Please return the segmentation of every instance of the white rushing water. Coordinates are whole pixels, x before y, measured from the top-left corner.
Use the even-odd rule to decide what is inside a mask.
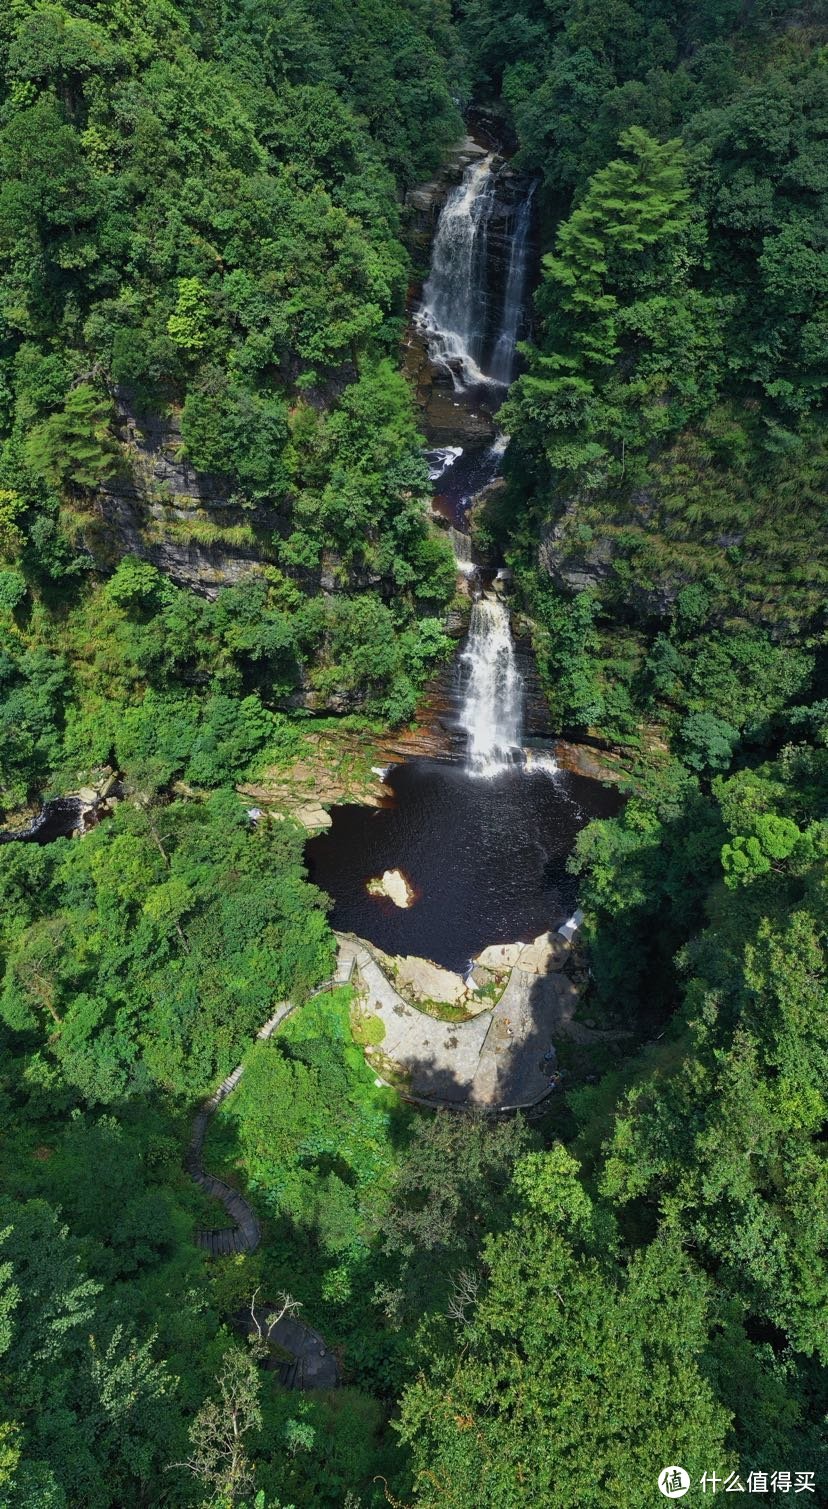
[[[523,683],[516,661],[507,607],[493,594],[486,594],[476,600],[472,609],[468,641],[460,660],[465,684],[459,723],[466,737],[466,764],[472,775],[493,776],[521,760],[524,692]]]
[[[425,458],[428,468],[429,481],[438,481],[454,464],[463,454],[463,446],[447,446],[430,449],[425,452]]]
[[[488,384],[492,379],[480,368],[479,361],[485,327],[485,275],[489,216],[494,198],[495,180],[492,170],[492,155],[488,154],[465,170],[462,182],[450,193],[442,210],[433,242],[431,268],[423,290],[423,303],[416,319],[425,332],[431,360],[450,371],[456,390],[472,384]]]
[[[463,389],[483,383],[505,388],[513,376],[516,343],[523,318],[530,253],[533,188],[517,203],[497,199],[497,177],[491,153],[466,168],[462,181],[449,195],[443,207],[433,241],[431,266],[417,320],[427,339],[430,360],[450,373],[461,406]],[[458,720],[466,742],[466,766],[471,775],[491,776],[522,763],[524,685],[516,660],[508,609],[494,591],[479,595],[473,604],[467,643],[459,659],[461,708]],[[489,225],[494,218],[502,247],[504,218],[508,217],[509,251],[501,284],[502,306],[496,319],[489,305],[493,256],[503,257]],[[479,575],[468,530],[452,527],[448,530],[459,572],[472,581]],[[476,493],[497,476],[509,437],[499,432],[488,451],[482,474],[474,473]],[[431,480],[437,482],[462,454],[461,448],[446,446],[428,453]],[[461,516],[472,498],[458,500]]]
[[[476,576],[478,569],[473,557],[472,540],[468,532],[450,526],[447,532],[449,541],[452,547],[458,572],[470,579]]]
[[[527,748],[524,753],[525,770],[530,774],[540,774],[548,776],[554,776],[558,774],[560,768],[555,758],[551,753]]]
[[[513,376],[516,345],[523,314],[529,265],[534,185],[509,214],[509,257],[503,288],[503,302],[494,343],[486,360],[487,331],[492,327],[486,311],[489,297],[489,225],[497,203],[497,178],[491,153],[466,168],[462,181],[449,195],[442,209],[434,238],[430,273],[423,290],[423,301],[415,319],[426,335],[430,359],[450,373],[456,392],[473,385],[508,386]],[[505,206],[501,200],[497,211],[502,218]]]

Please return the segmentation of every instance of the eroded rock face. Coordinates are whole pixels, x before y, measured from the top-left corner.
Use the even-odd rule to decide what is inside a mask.
[[[390,900],[398,907],[402,909],[408,909],[413,903],[415,899],[415,892],[401,870],[395,869],[385,871],[381,877],[367,881],[367,888],[370,894],[377,896],[384,896]]]
[[[422,428],[433,445],[440,445],[461,439],[466,445],[487,443],[493,439],[495,432],[494,420],[482,405],[475,411],[458,399],[449,375],[431,363],[423,334],[412,327],[403,352],[403,366],[412,384],[415,400],[419,409]]]
[[[547,932],[534,939],[533,943],[523,947],[517,961],[517,967],[529,973],[544,976],[560,969],[570,953],[569,943],[559,934]]]
[[[570,951],[569,942],[558,932],[544,932],[528,944],[520,942],[487,946],[475,959],[475,970],[490,971],[501,975],[516,967],[528,973],[544,976],[561,969]]]
[[[179,415],[134,414],[123,399],[119,405],[118,432],[123,454],[119,468],[100,490],[96,518],[86,531],[85,542],[97,566],[112,571],[126,554],[149,562],[177,584],[213,601],[222,589],[262,575],[268,564],[276,560],[278,539],[289,530],[288,514],[277,506],[249,506],[233,493],[232,479],[196,470],[183,455]],[[291,576],[307,595],[335,596],[345,590],[364,591],[381,585],[381,576],[367,567],[359,571],[345,565],[335,551],[327,549],[315,569],[296,568]],[[295,690],[276,704],[286,710],[304,709],[316,713],[349,714],[363,707],[366,693],[350,688],[331,688],[321,692],[313,686],[311,669],[299,663],[294,666]]]
[[[607,539],[602,538],[590,541],[588,545],[576,546],[573,536],[576,516],[576,503],[571,503],[567,508],[562,518],[543,531],[538,548],[538,562],[560,590],[570,593],[599,587],[614,575],[612,547]]]
[[[686,579],[672,567],[670,571],[654,572],[649,580],[642,579],[641,572],[619,572],[616,565],[629,560],[629,553],[620,548],[617,537],[626,526],[637,531],[643,541],[651,534],[657,539],[668,525],[659,519],[659,502],[643,490],[631,495],[624,509],[623,517],[609,518],[606,527],[600,532],[582,522],[583,501],[575,498],[567,502],[560,516],[543,530],[538,547],[538,563],[560,590],[568,594],[594,590],[619,597],[638,613],[662,617],[670,612]]]
[[[91,551],[105,565],[115,565],[124,554],[133,554],[158,567],[174,581],[213,599],[222,586],[233,585],[248,575],[260,573],[269,551],[269,543],[282,524],[278,510],[262,507],[244,509],[234,500],[230,479],[195,470],[181,454],[182,442],[179,417],[133,413],[122,401],[119,410],[118,430],[123,449],[123,464],[101,490],[100,524],[90,534]]]
[[[470,983],[478,990],[482,990],[489,986],[497,983],[497,977],[494,972],[483,967],[479,964],[475,964],[470,972],[469,979]]]
[[[486,156],[486,149],[467,135],[448,154],[441,172],[433,179],[417,185],[407,192],[405,203],[408,214],[408,223],[406,227],[406,239],[413,253],[427,257],[437,219],[450,190],[462,177],[464,171],[472,162]]]
[[[554,742],[554,757],[560,768],[585,776],[589,779],[616,783],[624,781],[628,774],[628,769],[622,754],[607,747],[575,743],[559,739]]]

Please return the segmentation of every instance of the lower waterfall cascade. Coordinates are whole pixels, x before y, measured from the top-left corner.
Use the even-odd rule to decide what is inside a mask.
[[[508,611],[502,600],[493,592],[484,592],[473,603],[467,645],[460,658],[460,668],[464,683],[464,692],[459,724],[466,738],[466,766],[473,775],[492,776],[522,760],[524,686],[516,661]]]

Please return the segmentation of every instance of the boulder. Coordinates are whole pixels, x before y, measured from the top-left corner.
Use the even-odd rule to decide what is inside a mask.
[[[532,944],[524,946],[517,962],[517,967],[527,972],[543,976],[560,969],[570,952],[569,943],[557,934],[545,933],[535,938]]]
[[[404,956],[394,960],[397,987],[402,994],[414,1000],[418,999],[451,1004],[465,1003],[468,995],[466,983],[460,975],[439,966],[428,960],[412,956]]]
[[[496,977],[493,972],[483,967],[479,964],[475,964],[470,973],[470,980],[476,989],[482,989],[491,984],[495,983]]]
[[[484,968],[502,972],[513,967],[517,962],[525,946],[521,942],[488,946],[477,956],[476,963]]]
[[[401,870],[385,870],[381,877],[372,879],[367,882],[367,888],[370,894],[387,897],[399,908],[406,909],[411,906],[415,898],[415,892]]]
[[[323,808],[314,804],[301,806],[291,814],[308,830],[331,827],[333,821],[329,813]]]

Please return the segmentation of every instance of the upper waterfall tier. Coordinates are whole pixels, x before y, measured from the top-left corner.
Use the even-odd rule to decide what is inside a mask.
[[[486,321],[488,227],[494,190],[492,155],[488,155],[466,169],[461,183],[450,193],[441,213],[433,243],[431,270],[423,291],[423,305],[418,318],[426,332],[431,360],[448,368],[456,379],[466,383],[484,383],[489,380],[479,364]]]
[[[513,375],[515,350],[525,309],[525,295],[531,249],[533,186],[519,197],[503,192],[495,158],[491,153],[466,167],[462,181],[450,193],[441,212],[433,242],[430,274],[423,288],[422,305],[414,319],[426,335],[430,360],[450,373],[456,389],[481,385],[508,385]]]

